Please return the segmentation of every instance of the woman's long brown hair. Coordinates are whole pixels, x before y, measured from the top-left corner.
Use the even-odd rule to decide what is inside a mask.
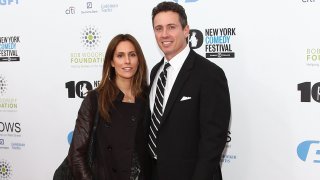
[[[127,41],[131,42],[135,48],[137,55],[139,63],[137,71],[132,80],[132,92],[135,97],[144,97],[143,93],[147,86],[147,68],[146,63],[143,52],[138,42],[132,35],[128,34],[119,34],[112,39],[109,44],[105,55],[101,82],[97,88],[97,91],[99,95],[98,102],[99,113],[102,118],[108,122],[111,122],[110,115],[110,109],[114,106],[113,103],[120,91],[115,82],[116,76],[114,67],[111,66],[111,62],[113,61],[113,57],[117,46],[120,42]]]

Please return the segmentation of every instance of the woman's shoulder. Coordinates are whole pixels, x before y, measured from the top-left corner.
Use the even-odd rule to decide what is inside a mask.
[[[91,90],[87,92],[85,98],[84,96],[83,104],[86,104],[88,106],[93,106],[95,107],[98,102],[98,93],[96,89],[92,90]]]

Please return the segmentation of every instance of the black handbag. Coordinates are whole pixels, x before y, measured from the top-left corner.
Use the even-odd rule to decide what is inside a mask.
[[[69,166],[69,163],[67,157],[66,157],[60,165],[55,171],[53,178],[53,180],[75,180]],[[94,145],[96,133],[95,134],[99,118],[99,113],[98,106],[96,106],[97,108],[94,122],[93,127],[90,138],[88,150],[88,163],[90,168],[92,167],[94,154]],[[93,92],[96,93],[96,101],[98,98],[97,92]]]

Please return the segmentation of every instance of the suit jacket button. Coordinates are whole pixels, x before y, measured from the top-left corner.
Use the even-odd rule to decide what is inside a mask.
[[[111,151],[112,149],[113,148],[109,145],[107,148],[108,151]]]
[[[136,117],[135,116],[131,116],[131,119],[134,123],[136,121]]]

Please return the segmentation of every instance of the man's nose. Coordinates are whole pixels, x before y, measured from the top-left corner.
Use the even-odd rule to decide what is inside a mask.
[[[164,28],[161,34],[162,37],[167,37],[168,36],[168,32],[167,28]]]

